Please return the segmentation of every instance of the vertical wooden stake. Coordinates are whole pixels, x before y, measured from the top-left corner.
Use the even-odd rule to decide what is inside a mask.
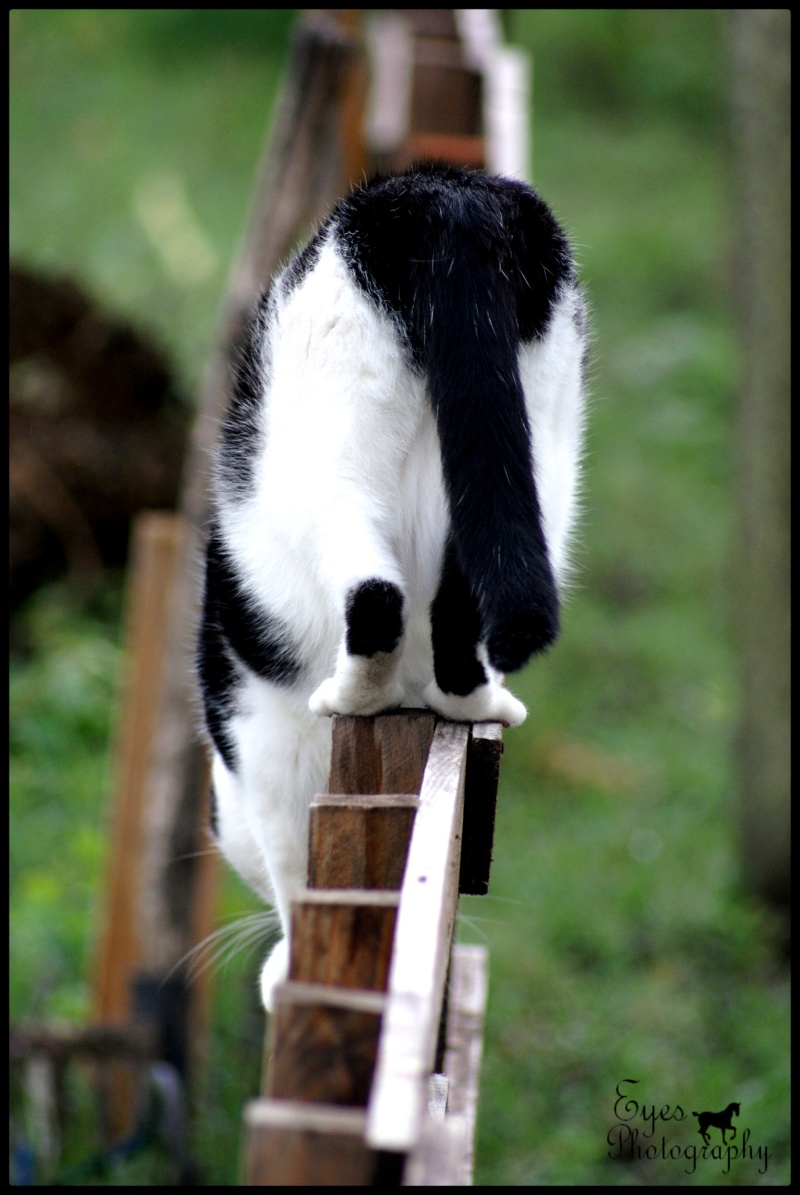
[[[126,632],[128,667],[118,734],[116,791],[108,864],[107,894],[93,981],[93,1019],[98,1024],[123,1025],[133,1020],[132,981],[142,964],[144,952],[140,926],[140,904],[143,832],[148,800],[147,780],[163,682],[163,668],[171,592],[183,534],[183,523],[178,515],[148,512],[138,517],[134,528]],[[128,1063],[110,1063],[106,1072],[104,1101],[109,1139],[115,1139],[131,1130],[136,1109],[135,1073]],[[210,853],[202,859],[198,900],[193,911],[196,941],[210,932],[217,857]],[[193,1002],[193,1040],[198,1042],[205,1021],[208,987],[205,983]]]

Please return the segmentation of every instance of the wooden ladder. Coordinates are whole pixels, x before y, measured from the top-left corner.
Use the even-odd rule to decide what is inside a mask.
[[[458,894],[487,892],[502,736],[500,724],[459,724],[440,721],[430,710],[408,710],[369,718],[335,717],[329,793],[316,798],[310,812],[308,887],[293,900],[289,981],[277,988],[270,1032],[266,1095],[246,1107],[246,1182],[252,1185],[470,1184],[486,981],[486,956],[482,946],[453,946]]]

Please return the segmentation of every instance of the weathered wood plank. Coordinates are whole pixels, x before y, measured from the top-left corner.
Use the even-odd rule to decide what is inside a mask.
[[[362,795],[333,794],[316,798],[310,809],[309,846],[309,888],[329,889],[348,888],[381,889],[400,889],[418,798],[413,794],[390,794]]]
[[[368,718],[335,715],[334,720],[329,792],[342,794],[418,793],[433,734],[436,716],[431,710],[404,710]]]
[[[373,993],[351,992],[323,985],[287,982],[276,989],[274,1010],[270,1027],[274,1048],[269,1071],[269,1096],[285,1099],[362,1107],[366,1105],[372,1079],[385,997]]]
[[[162,662],[169,638],[170,594],[187,528],[179,515],[144,512],[135,521],[132,559],[128,573],[127,630],[128,671],[118,733],[116,786],[104,915],[94,974],[93,1019],[101,1025],[123,1025],[141,1017],[133,995],[133,982],[158,946],[143,933],[142,912],[147,887],[143,860],[146,843],[153,830],[149,810],[149,768],[159,725],[159,711],[163,685]],[[113,1062],[98,1073],[107,1139],[115,1141],[133,1128],[140,1094],[129,1067]],[[187,909],[187,946],[205,940],[214,924],[213,902],[218,864],[217,852],[207,851],[192,861],[193,885],[177,885]],[[174,1057],[201,1053],[207,1029],[210,971],[183,989],[181,1013],[171,1021]],[[192,835],[200,840],[205,832],[207,775],[197,778],[201,796],[196,813],[200,821],[191,826]],[[161,1036],[154,1022],[161,1014],[148,1011],[147,1019],[157,1038]],[[189,892],[195,894],[191,909]]]
[[[380,992],[386,990],[400,893],[393,892],[337,889],[332,891],[308,891],[297,895],[292,901],[291,953],[289,980]]]
[[[184,525],[176,515],[147,512],[140,515],[134,525],[132,561],[128,577],[127,643],[128,673],[118,735],[116,793],[103,928],[94,977],[94,1018],[101,1023],[123,1023],[131,1018],[131,978],[143,958],[136,904],[141,884],[141,849],[146,802],[146,778],[161,691],[161,666],[168,620],[169,596]]]
[[[477,723],[472,726],[465,785],[463,839],[460,870],[459,891],[463,894],[485,895],[488,891],[491,867],[500,760],[503,750],[501,723]]]
[[[453,947],[449,979],[448,1008],[444,1073],[449,1083],[446,1112],[443,1123],[434,1115],[429,1114],[424,1121],[419,1143],[409,1159],[405,1177],[405,1185],[418,1186],[449,1185],[472,1185],[475,1128],[487,985],[487,955],[484,947],[457,945]]]
[[[402,890],[383,1026],[367,1122],[367,1142],[375,1148],[405,1152],[415,1145],[424,1113],[428,1079],[432,1066],[457,899],[464,783],[469,726],[442,722],[436,729],[424,775]]]
[[[460,1154],[460,1176],[453,1180],[458,1185],[471,1185],[472,1179],[475,1137],[488,980],[488,960],[485,948],[478,945],[460,945],[453,948],[450,976],[450,992],[448,1008],[447,1041],[444,1068],[450,1082],[449,1117],[464,1121],[463,1148]]]
[[[245,1152],[244,1181],[246,1185],[307,1186],[368,1186],[374,1184],[379,1160],[364,1142],[365,1111],[358,1109],[325,1106],[262,1098],[250,1102],[245,1109]]]

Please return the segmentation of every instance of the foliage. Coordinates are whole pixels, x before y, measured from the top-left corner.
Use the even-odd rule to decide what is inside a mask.
[[[534,179],[574,237],[594,315],[593,392],[577,582],[559,645],[512,683],[531,710],[525,729],[506,736],[491,897],[462,901],[462,937],[488,941],[492,963],[477,1154],[479,1184],[739,1185],[788,1181],[788,992],[780,950],[780,929],[740,884],[733,741],[739,696],[728,593],[734,550],[732,429],[738,361],[728,297],[730,225],[724,127],[726,71],[720,13],[707,10],[509,10],[509,36],[534,54]],[[11,250],[45,265],[74,270],[108,301],[154,327],[171,349],[189,388],[197,385],[244,214],[286,38],[288,11],[16,10],[12,13]],[[119,587],[110,586],[107,609],[70,607],[59,591],[41,594],[26,614],[31,651],[12,665],[12,1017],[84,1016],[91,905],[101,879],[110,710],[120,682]],[[255,957],[244,952],[219,972],[207,1085],[200,1098],[196,1153],[207,1182],[235,1182],[241,1103],[256,1088],[260,1032],[254,989]],[[689,1175],[678,1162],[644,1158],[625,1167],[608,1158],[616,1085],[637,1078],[645,1104],[682,1106],[688,1120],[669,1126],[668,1140],[685,1146],[698,1142],[692,1111],[742,1101],[742,1126],[771,1151],[767,1175],[753,1162],[701,1164]],[[151,216],[160,207],[171,211],[191,250],[173,257]],[[257,908],[234,879],[228,880],[222,914]],[[110,1182],[138,1181],[121,1163]]]

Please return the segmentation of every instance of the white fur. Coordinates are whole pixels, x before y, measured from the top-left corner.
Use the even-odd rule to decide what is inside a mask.
[[[562,587],[568,582],[570,571],[568,556],[569,540],[577,512],[585,400],[582,373],[584,341],[575,324],[575,313],[581,301],[575,289],[564,287],[560,293],[545,339],[521,346],[518,362],[530,422],[535,475],[549,557],[557,583]]]

